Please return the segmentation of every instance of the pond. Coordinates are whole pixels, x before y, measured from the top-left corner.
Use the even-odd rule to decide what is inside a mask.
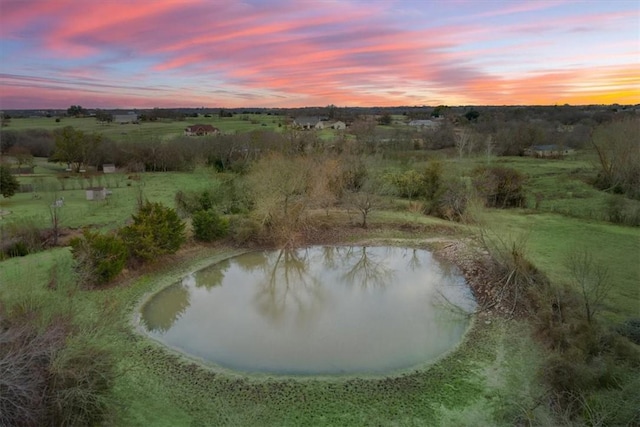
[[[148,335],[173,348],[223,367],[239,371],[301,375],[378,374],[387,373],[434,361],[457,345],[467,330],[475,303],[468,287],[455,267],[437,261],[429,251],[394,247],[316,247],[302,249],[254,252],[234,257],[195,272],[156,294],[143,305],[140,318],[142,327]]]

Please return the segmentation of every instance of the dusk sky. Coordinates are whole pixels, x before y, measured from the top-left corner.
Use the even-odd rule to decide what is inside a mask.
[[[555,1],[307,0],[0,0],[0,109],[66,108],[75,103],[87,108],[222,107],[379,106],[409,105],[640,104],[640,1]]]

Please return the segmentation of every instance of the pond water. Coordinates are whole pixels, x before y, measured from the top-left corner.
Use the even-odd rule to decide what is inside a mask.
[[[475,307],[475,302],[464,280],[454,267],[437,261],[428,250],[391,247],[311,247],[302,249],[247,253],[210,266],[187,276],[153,296],[142,308],[141,325],[150,336],[183,352],[227,368],[241,371],[304,375],[364,373],[380,374],[410,367],[437,359],[459,343],[469,324],[469,314]]]

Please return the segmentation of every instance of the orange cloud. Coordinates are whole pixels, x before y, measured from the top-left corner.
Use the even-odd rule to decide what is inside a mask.
[[[264,4],[258,1],[211,2],[207,0],[144,0],[93,2],[31,0],[3,2],[0,30],[0,61],[0,103],[8,106],[36,102],[39,94],[47,104],[59,97],[59,106],[64,106],[73,95],[95,106],[225,105],[300,106],[315,104],[386,105],[438,103],[455,104],[534,104],[615,102],[639,103],[638,34],[625,28],[638,21],[638,9],[617,6],[600,12],[607,4],[593,3],[594,10],[570,3],[469,4],[464,8],[449,8],[430,2],[415,2],[401,14],[404,4],[389,2],[299,2],[279,0]],[[594,38],[587,46],[578,32]]]

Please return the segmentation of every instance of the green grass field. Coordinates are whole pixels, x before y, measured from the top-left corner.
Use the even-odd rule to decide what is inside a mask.
[[[20,183],[33,185],[34,192],[18,193],[10,198],[0,200],[0,208],[4,211],[3,220],[10,221],[16,218],[33,218],[43,227],[49,224],[49,209],[53,202],[60,198],[64,198],[64,205],[60,210],[62,226],[76,228],[87,226],[99,228],[113,228],[121,226],[136,211],[138,197],[174,207],[174,197],[177,191],[186,189],[203,190],[216,184],[218,179],[211,170],[201,168],[189,173],[171,172],[167,173],[121,174],[109,174],[99,175],[91,180],[80,177],[57,179],[48,174],[40,174],[37,166],[35,175],[27,175],[19,177]],[[113,193],[104,200],[100,201],[86,200],[86,189],[93,186],[105,186]]]
[[[278,125],[284,119],[279,116],[260,114],[238,115],[228,118],[221,118],[216,116],[208,117],[201,116],[187,118],[183,121],[160,120],[153,122],[143,122],[136,124],[101,123],[92,117],[75,118],[71,117],[62,118],[57,123],[55,118],[40,117],[36,118],[20,118],[12,119],[6,130],[42,129],[51,130],[61,129],[67,126],[72,126],[77,129],[89,133],[94,132],[102,134],[106,137],[115,141],[134,142],[142,140],[164,140],[177,136],[181,136],[187,126],[195,124],[210,124],[219,129],[223,133],[243,133],[255,130],[277,130],[281,129]]]
[[[58,248],[0,261],[0,302],[7,306],[33,307],[46,315],[67,311],[89,330],[99,324],[95,339],[115,353],[119,375],[111,394],[116,406],[114,417],[106,424],[123,426],[266,425],[283,426],[356,425],[429,425],[452,426],[500,425],[551,425],[553,420],[537,400],[544,393],[537,374],[542,362],[541,352],[526,321],[499,318],[477,320],[459,348],[432,366],[419,367],[396,376],[368,378],[346,377],[325,379],[275,378],[205,369],[137,333],[132,326],[139,303],[146,295],[209,263],[240,253],[243,249],[196,245],[135,273],[126,271],[118,284],[102,290],[80,290],[74,282],[72,257],[69,248]],[[527,176],[527,208],[508,210],[480,210],[478,223],[463,226],[407,210],[408,203],[396,201],[370,214],[370,237],[413,247],[429,237],[466,238],[484,227],[503,236],[526,236],[528,258],[556,284],[571,284],[564,258],[575,250],[588,250],[596,261],[608,267],[614,287],[607,296],[602,313],[607,325],[612,326],[640,315],[640,228],[616,225],[603,221],[608,195],[591,187],[586,179],[593,174],[592,159],[587,155],[560,161],[523,158],[493,158],[491,163],[515,168]],[[65,197],[61,211],[62,227],[112,229],[123,226],[134,211],[139,197],[173,207],[177,190],[203,190],[220,184],[222,178],[210,169],[198,168],[193,172],[98,175],[91,181],[81,177],[61,178],[62,167],[39,160],[34,175],[18,177],[21,184],[31,184],[36,190],[0,200],[1,224],[32,217],[42,226],[49,226],[49,207],[54,199]],[[278,116],[249,115],[257,124],[236,117],[135,125],[100,125],[93,118],[75,119],[12,119],[11,129],[38,127],[52,129],[70,125],[89,132],[98,131],[117,140],[134,140],[146,137],[161,139],[180,134],[189,123],[210,123],[226,132],[243,132],[255,129],[277,129]],[[486,162],[485,158],[444,160],[448,173],[463,174]],[[86,201],[85,187],[103,184],[113,192],[106,201]],[[408,165],[377,159],[374,163],[377,169],[400,170]],[[327,220],[355,224],[358,213],[350,212]],[[440,156],[427,153],[411,165],[420,168],[426,156]],[[420,225],[424,232],[413,232],[410,225]],[[537,208],[534,195],[540,194]]]
[[[628,318],[638,316],[640,307],[640,228],[628,227],[596,221],[568,218],[558,214],[533,214],[524,212],[502,211],[493,211],[487,216],[489,228],[505,235],[516,237],[521,236],[526,239],[528,246],[528,253],[534,264],[543,270],[553,282],[561,284],[571,284],[570,273],[566,263],[567,254],[585,250],[592,254],[594,262],[602,264],[608,269],[610,278],[614,285],[613,289],[605,300],[604,315],[613,322],[620,322]]]
[[[122,286],[94,292],[76,290],[72,282],[71,257],[67,249],[57,249],[5,261],[0,266],[2,280],[2,298],[5,303],[29,306],[53,313],[71,309],[87,326],[98,322],[104,327],[97,338],[117,354],[120,375],[113,391],[119,409],[113,424],[129,426],[156,425],[386,425],[395,423],[425,425],[470,425],[475,421],[508,420],[519,413],[517,404],[528,405],[530,398],[522,391],[537,387],[532,379],[536,364],[536,349],[528,335],[526,325],[518,322],[496,321],[490,324],[480,323],[455,352],[432,367],[409,371],[400,376],[363,379],[348,377],[321,380],[317,379],[274,378],[207,371],[163,349],[160,345],[132,332],[130,323],[135,314],[137,303],[145,294],[171,283],[184,274],[210,262],[238,253],[230,250],[200,249],[186,260],[177,260]],[[48,288],[55,268],[58,289]],[[405,244],[413,245],[410,238]],[[509,425],[507,421],[497,424]]]

